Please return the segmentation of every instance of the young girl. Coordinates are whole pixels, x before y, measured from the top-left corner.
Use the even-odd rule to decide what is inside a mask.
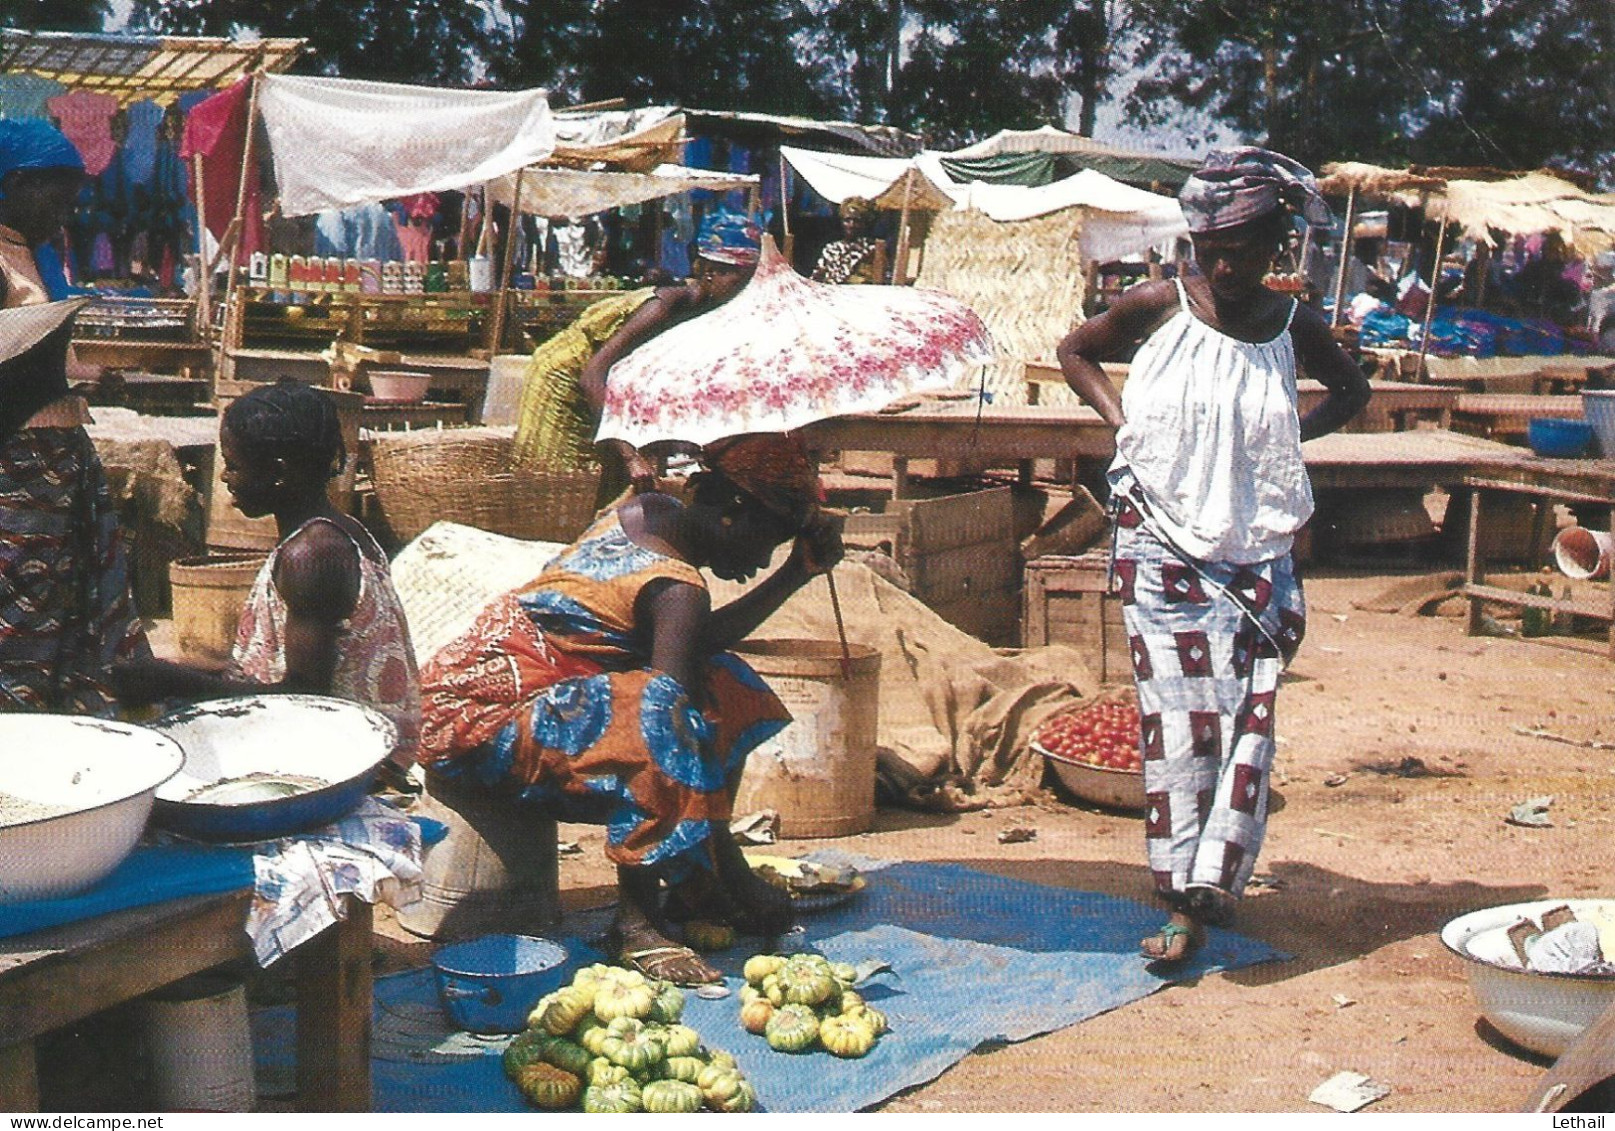
[[[336,509],[327,498],[326,483],[342,466],[346,455],[335,407],[323,391],[289,381],[250,390],[224,412],[220,435],[224,482],[237,509],[248,517],[275,516],[280,540],[257,576],[240,621],[231,664],[224,676],[159,660],[120,665],[113,672],[126,701],[271,692],[323,694],[353,700],[377,709],[396,724],[399,740],[384,775],[397,785],[413,761],[420,731],[420,687],[408,629],[382,550],[359,522]]]

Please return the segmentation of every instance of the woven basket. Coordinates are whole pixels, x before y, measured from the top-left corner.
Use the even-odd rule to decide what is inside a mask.
[[[473,427],[375,436],[371,457],[376,495],[388,524],[401,541],[410,541],[441,519],[524,540],[569,543],[594,520],[599,470],[564,472],[511,468],[512,429]]]

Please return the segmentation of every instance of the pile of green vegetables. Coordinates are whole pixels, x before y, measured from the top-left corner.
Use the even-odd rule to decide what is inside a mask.
[[[637,972],[600,963],[581,969],[569,985],[539,1000],[528,1017],[528,1028],[514,1039],[504,1054],[504,1069],[531,1103],[546,1110],[580,1109],[592,1113],[656,1112],[689,1113],[704,1109],[721,1112],[750,1112],[757,1096],[729,1053],[705,1048],[698,1032],[680,1023],[685,1003],[683,992],[668,982],[650,980]]]
[[[867,1004],[854,989],[858,974],[852,965],[830,962],[820,955],[798,954],[787,957],[776,955],[755,955],[744,964],[745,987],[741,990],[741,1024],[748,1032],[764,1036],[772,1049],[784,1052],[804,1052],[819,1046],[837,1057],[855,1058],[867,1055],[887,1028],[887,1016]]]

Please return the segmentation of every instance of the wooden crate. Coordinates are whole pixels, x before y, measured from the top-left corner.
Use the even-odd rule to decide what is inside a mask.
[[[849,516],[845,539],[849,546],[884,550],[892,555],[909,579],[913,594],[946,620],[992,645],[1013,645],[1020,607],[1020,574],[1013,489],[1004,487],[925,500],[897,500],[887,513]]]
[[[1023,647],[1067,644],[1083,654],[1092,672],[1104,683],[1121,683],[1132,676],[1127,633],[1123,623],[1120,598],[1108,592],[1109,560],[1108,550],[1095,550],[1075,557],[1045,556],[1026,563],[1023,596]]]

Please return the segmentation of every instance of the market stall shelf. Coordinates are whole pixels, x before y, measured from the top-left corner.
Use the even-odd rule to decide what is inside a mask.
[[[252,892],[247,890],[167,901],[0,940],[0,1111],[38,1111],[41,1103],[34,1044],[37,1037],[220,964],[253,956],[252,941],[242,928]],[[345,917],[293,953],[297,990],[297,1072],[299,1109],[307,1111],[366,1111],[370,1108],[371,905],[347,896]]]
[[[1486,583],[1486,565],[1475,531],[1480,527],[1486,503],[1519,496],[1605,511],[1615,505],[1615,460],[1549,460],[1526,457],[1511,467],[1493,469],[1486,474],[1467,477],[1464,482],[1472,492],[1470,503],[1470,535],[1463,591],[1469,602],[1468,631],[1473,636],[1481,631],[1486,604],[1592,619],[1609,625],[1609,656],[1615,657],[1615,587],[1602,594],[1569,599],[1526,593]],[[1537,508],[1544,523],[1551,507],[1544,505]],[[1609,529],[1607,517],[1603,529]]]

